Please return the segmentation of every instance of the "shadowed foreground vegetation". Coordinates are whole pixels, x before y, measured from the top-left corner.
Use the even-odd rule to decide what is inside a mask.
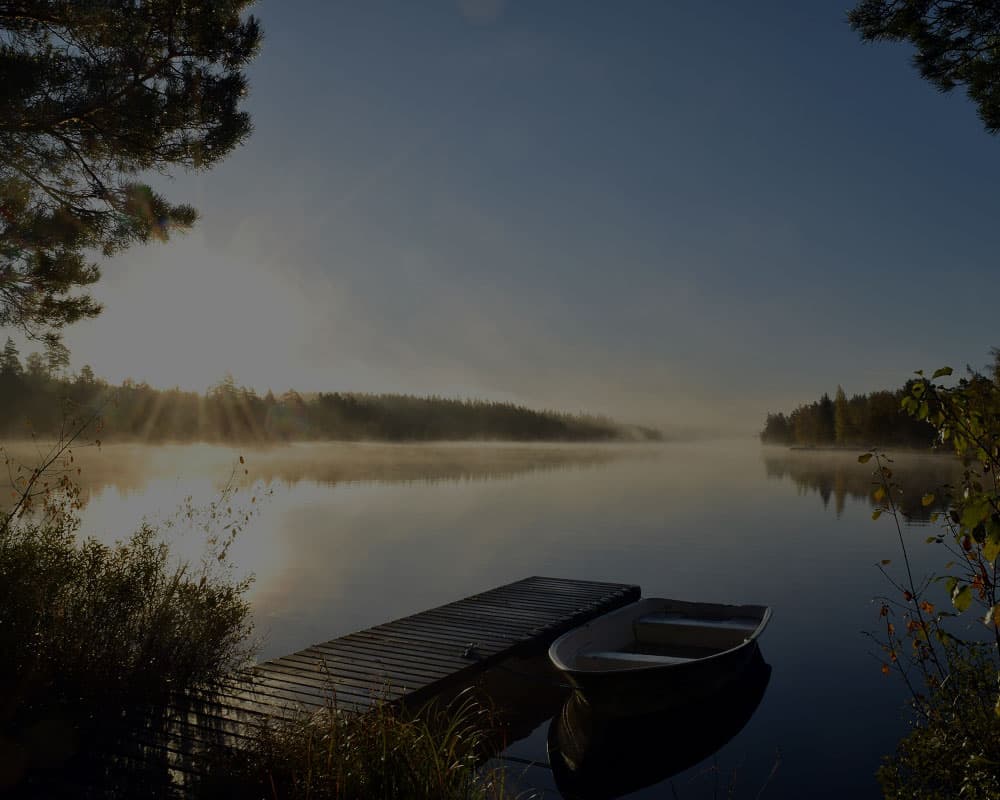
[[[331,705],[317,715],[261,729],[246,748],[214,759],[209,776],[201,782],[198,794],[210,797],[254,797],[295,800],[349,800],[353,798],[412,798],[416,800],[499,800],[512,796],[506,789],[503,770],[480,766],[497,750],[492,735],[496,725],[488,708],[467,695],[444,707],[428,706],[413,714],[391,705],[380,704],[364,715],[349,714]]]
[[[250,615],[245,595],[247,582],[232,582],[217,568],[225,559],[225,548],[210,550],[201,565],[178,565],[154,529],[145,526],[124,542],[111,547],[89,540],[78,542],[74,517],[47,513],[42,521],[7,520],[0,528],[0,748],[0,791],[23,797],[43,797],[61,793],[87,797],[84,787],[111,785],[130,772],[141,786],[149,777],[107,754],[119,753],[135,727],[154,733],[162,722],[162,710],[175,692],[199,685],[211,685],[249,658]]]
[[[103,422],[102,438],[156,442],[278,442],[304,440],[456,441],[460,440],[579,441],[658,440],[661,432],[645,427],[623,425],[603,416],[534,410],[509,403],[389,394],[323,393],[304,395],[292,391],[276,396],[270,392],[263,396],[226,378],[203,395],[178,389],[162,390],[128,381],[117,387],[99,379],[85,366],[75,378],[65,376],[66,357],[47,360],[33,352],[23,367],[11,342],[0,357],[0,437],[23,437],[28,430],[42,436],[57,437],[68,406],[77,414],[100,408]]]

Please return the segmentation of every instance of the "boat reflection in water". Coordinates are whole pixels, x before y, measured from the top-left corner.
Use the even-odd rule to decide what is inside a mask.
[[[623,717],[597,712],[574,693],[551,723],[548,738],[549,759],[558,788],[564,797],[576,800],[594,800],[617,797],[663,781],[703,761],[728,743],[749,721],[762,700],[770,678],[771,668],[763,659],[758,646],[744,671],[716,695],[698,702],[650,715]]]

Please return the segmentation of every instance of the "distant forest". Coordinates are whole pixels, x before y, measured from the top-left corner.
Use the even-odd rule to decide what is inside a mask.
[[[768,412],[760,438],[763,443],[808,446],[841,446],[858,447],[891,446],[929,449],[936,441],[932,426],[905,413],[901,406],[902,399],[910,394],[913,381],[908,381],[905,386],[894,391],[878,391],[868,394],[856,394],[848,398],[839,385],[834,400],[825,394],[817,401],[801,405],[789,414]],[[1000,385],[1000,348],[994,347],[989,350],[992,360],[982,371],[966,366],[968,379]]]
[[[291,390],[277,397],[271,391],[262,396],[227,377],[203,395],[178,389],[162,390],[128,380],[118,387],[96,377],[89,365],[70,376],[68,351],[58,340],[48,344],[44,353],[29,353],[23,364],[14,342],[9,338],[0,356],[0,437],[22,438],[31,432],[44,437],[57,436],[65,420],[100,410],[102,439],[186,442],[328,440],[428,441],[461,440],[562,441],[660,440],[660,432],[650,428],[622,425],[606,417],[534,410],[508,403],[388,394],[326,393],[303,395]]]
[[[760,438],[763,443],[808,446],[852,446],[856,447],[889,446],[920,448],[929,448],[935,441],[935,431],[928,423],[911,417],[901,410],[901,399],[910,392],[908,385],[895,391],[878,391],[868,394],[856,394],[849,398],[839,386],[833,400],[826,393],[817,401],[801,405],[787,415],[783,413],[769,413]]]

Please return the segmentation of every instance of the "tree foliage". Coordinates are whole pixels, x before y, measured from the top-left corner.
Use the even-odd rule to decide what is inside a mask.
[[[1000,4],[993,0],[861,0],[847,15],[851,26],[867,41],[906,41],[916,46],[914,61],[922,76],[943,92],[963,85],[977,107],[978,113],[986,129],[993,134],[1000,132]]]
[[[252,389],[240,386],[229,375],[203,395],[178,389],[161,390],[132,380],[115,387],[95,377],[92,368],[84,366],[76,377],[67,376],[61,352],[50,353],[50,359],[32,351],[23,368],[12,341],[10,354],[0,353],[0,436],[22,437],[28,429],[41,436],[58,436],[67,405],[78,412],[101,407],[105,440],[270,442],[297,440],[372,440],[397,441],[472,440],[578,441],[647,440],[662,438],[658,431],[637,426],[621,425],[606,417],[534,410],[510,403],[388,394],[320,393],[304,397],[293,390],[276,397],[271,391],[262,397]],[[113,395],[114,404],[104,402]]]
[[[825,394],[817,401],[800,405],[788,414],[781,412],[768,414],[760,438],[764,443],[806,446],[898,446],[926,448],[934,443],[934,432],[927,422],[909,417],[901,410],[901,402],[909,390],[909,386],[893,391],[880,391],[848,397],[842,388],[838,386],[835,401]]]
[[[59,0],[0,2],[0,326],[16,326],[35,336],[101,311],[87,289],[100,275],[89,253],[113,254],[135,243],[166,238],[171,230],[191,226],[197,215],[189,205],[171,203],[139,180],[148,172],[166,173],[174,167],[198,169],[210,167],[245,139],[251,129],[249,116],[239,108],[247,86],[243,70],[258,49],[261,33],[254,17],[242,15],[251,0],[118,0],[96,3]]]

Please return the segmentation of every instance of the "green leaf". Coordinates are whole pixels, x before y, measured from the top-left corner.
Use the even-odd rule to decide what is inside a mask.
[[[990,515],[990,507],[988,501],[984,500],[976,502],[970,502],[963,508],[961,518],[961,524],[963,528],[972,529]]]
[[[995,561],[1000,554],[1000,525],[992,521],[987,526],[987,533],[985,541],[983,545],[983,555],[986,561],[991,562]]]
[[[868,463],[872,457],[872,453],[866,453],[861,455],[857,457],[858,462],[862,464]]]
[[[936,369],[932,376],[932,379],[936,379],[943,376],[949,376],[953,374],[953,371],[951,367],[946,366]]]
[[[952,602],[954,606],[959,612],[963,612],[967,610],[971,604],[972,600],[972,591],[970,585],[965,585],[952,594]]]
[[[932,504],[935,499],[935,495],[932,493],[927,493],[921,498],[921,502],[922,506],[926,507]]]
[[[958,583],[958,579],[949,575],[945,580],[945,584],[946,592],[951,596],[955,593]]]
[[[871,516],[872,520],[878,520],[882,513],[883,513],[881,509],[874,511]]]

